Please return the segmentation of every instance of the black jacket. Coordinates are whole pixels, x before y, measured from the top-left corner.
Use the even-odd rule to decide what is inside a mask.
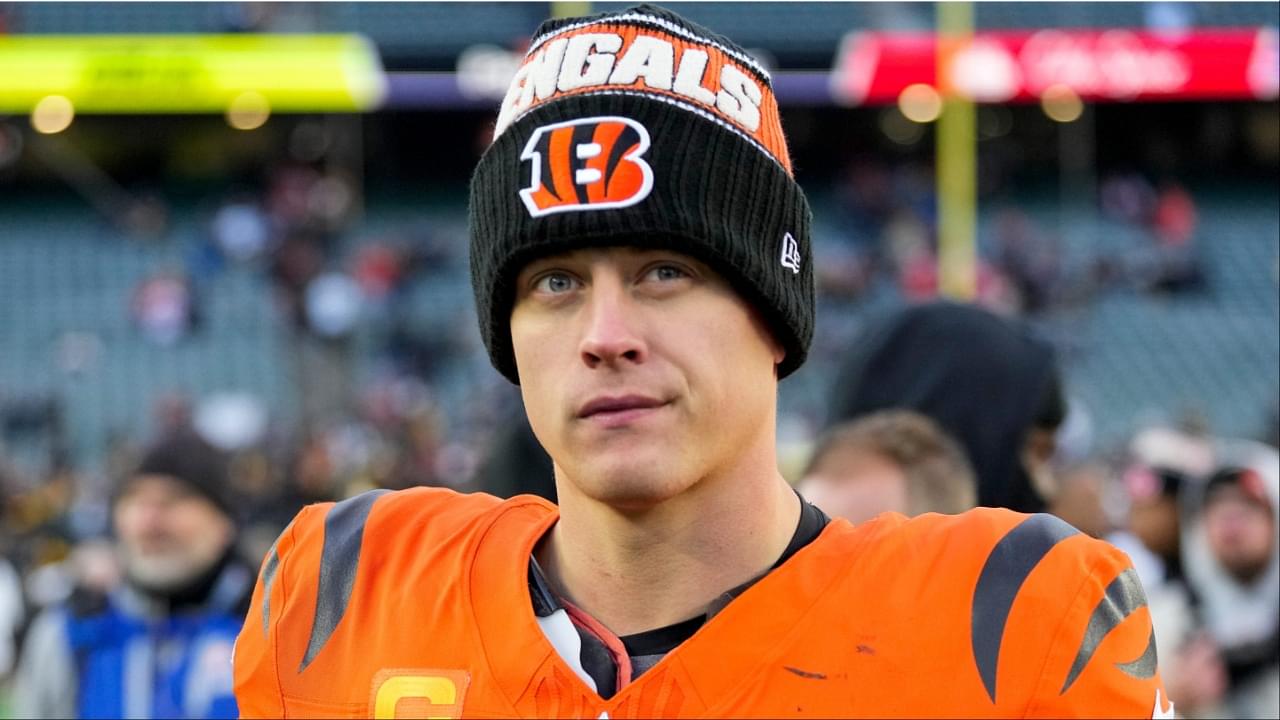
[[[872,322],[855,341],[839,373],[829,410],[829,425],[886,408],[912,409],[930,417],[964,447],[978,478],[978,505],[1009,508],[1024,512],[1040,512],[1046,506],[1033,487],[1019,456],[1029,430],[1038,423],[1055,425],[1061,421],[1062,401],[1052,347],[1019,324],[972,306],[940,301],[907,308]]]

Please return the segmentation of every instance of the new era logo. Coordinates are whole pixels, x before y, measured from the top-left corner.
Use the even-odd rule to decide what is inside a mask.
[[[800,250],[797,242],[789,232],[784,235],[782,242],[782,246],[780,263],[783,267],[791,269],[794,274],[800,273],[801,255]]]
[[[530,185],[518,192],[531,216],[537,217],[554,213],[626,207],[638,203],[650,193],[653,185],[653,170],[642,157],[651,144],[647,128],[632,119],[621,117],[592,117],[544,126],[537,129],[524,147],[520,158],[531,163]]]

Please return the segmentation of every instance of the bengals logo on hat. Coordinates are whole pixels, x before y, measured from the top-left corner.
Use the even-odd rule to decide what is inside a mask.
[[[653,184],[653,171],[642,156],[650,146],[650,137],[646,128],[635,120],[615,115],[577,119],[543,126],[535,131],[526,144],[520,158],[531,162],[530,184],[518,193],[532,217],[537,217],[554,213],[626,207],[638,203],[650,194]]]

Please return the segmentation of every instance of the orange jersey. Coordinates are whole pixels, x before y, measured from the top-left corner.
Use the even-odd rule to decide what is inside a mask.
[[[745,591],[649,670],[606,701],[593,692],[562,659],[536,622],[528,586],[529,557],[537,541],[559,517],[555,506],[528,496],[506,500],[419,487],[395,493],[375,493],[304,509],[268,553],[235,654],[235,692],[244,717],[643,717],[1066,716],[1149,717],[1172,713],[1157,671],[1149,610],[1128,558],[1111,546],[1083,535],[1054,517],[983,508],[955,516],[884,516],[856,527],[836,519],[811,543]]]

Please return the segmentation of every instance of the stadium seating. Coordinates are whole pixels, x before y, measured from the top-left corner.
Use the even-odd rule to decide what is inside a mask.
[[[170,348],[146,343],[129,318],[130,299],[136,284],[154,270],[183,267],[183,254],[193,246],[198,236],[193,222],[179,223],[172,240],[151,246],[135,244],[102,224],[85,207],[57,204],[31,210],[6,206],[0,224],[0,364],[0,396],[22,392],[53,392],[63,400],[75,452],[82,457],[103,451],[107,431],[122,431],[141,437],[152,430],[150,410],[159,396],[177,389],[197,398],[216,391],[243,390],[256,394],[277,411],[290,408],[292,389],[287,380],[288,365],[280,356],[278,324],[272,321],[272,301],[267,284],[247,270],[227,270],[200,290],[206,320],[201,331]],[[88,358],[79,365],[71,361],[77,347]]]
[[[1124,290],[1110,293],[1084,308],[1052,315],[1039,321],[1046,333],[1057,341],[1063,355],[1070,393],[1084,402],[1100,441],[1118,439],[1146,420],[1172,421],[1185,411],[1202,411],[1215,433],[1252,436],[1262,430],[1280,387],[1280,313],[1276,274],[1280,235],[1274,196],[1220,190],[1200,192],[1200,225],[1197,233],[1208,282],[1208,292],[1183,296],[1147,296]],[[1149,242],[1140,230],[1093,217],[1068,220],[1074,231],[1065,233],[1067,255],[1078,260],[1098,251],[1122,251]],[[1038,217],[1044,225],[1052,227],[1056,218],[1051,214]]]

